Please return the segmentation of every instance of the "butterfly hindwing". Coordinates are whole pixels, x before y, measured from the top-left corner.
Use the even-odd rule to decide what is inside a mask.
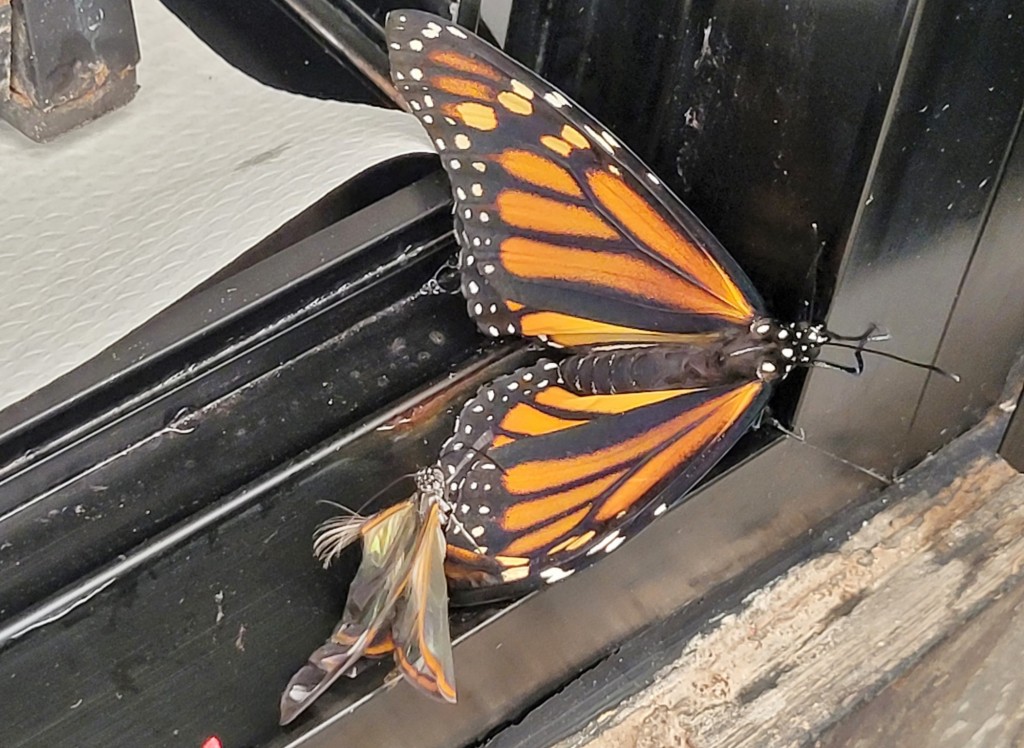
[[[393,80],[431,137],[452,182],[460,233],[463,286],[471,314],[488,335],[518,333],[562,345],[672,341],[682,336],[747,325],[761,313],[762,301],[742,271],[686,207],[626,148],[575,103],[515,61],[464,30],[422,12],[402,11],[390,14],[387,27]]]
[[[462,410],[453,436],[442,449],[441,464],[448,474],[450,493],[459,497],[453,511],[463,531],[449,534],[449,541],[467,551],[495,558],[503,566],[502,583],[553,581],[571,573],[601,552],[612,550],[663,510],[656,502],[657,490],[675,475],[674,491],[678,496],[688,491],[743,434],[767,397],[767,386],[759,381],[739,382],[713,387],[595,395],[578,392],[562,378],[558,363],[542,360],[481,388]]]

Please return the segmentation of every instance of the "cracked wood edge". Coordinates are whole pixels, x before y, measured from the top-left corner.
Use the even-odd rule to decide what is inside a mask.
[[[800,564],[744,600],[740,610],[719,620],[712,629],[692,639],[676,662],[660,671],[650,686],[601,716],[575,736],[558,744],[558,748],[599,748],[683,746],[687,748],[806,745],[904,671],[965,622],[986,608],[1024,570],[1024,478],[996,455],[976,457],[951,483],[936,491],[922,491],[875,515],[837,549]]]

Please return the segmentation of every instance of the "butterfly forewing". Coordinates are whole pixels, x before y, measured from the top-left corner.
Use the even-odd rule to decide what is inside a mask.
[[[362,528],[362,559],[350,588],[343,616],[331,638],[311,655],[306,665],[294,675],[281,697],[281,723],[286,724],[292,721],[338,678],[366,655],[386,653],[390,648],[389,634],[395,606],[411,569],[417,528],[417,511],[413,501],[405,501],[368,520]]]
[[[436,504],[431,506],[423,525],[411,566],[407,583],[398,604],[392,629],[398,665],[408,680],[425,692],[439,699],[454,703],[456,699],[454,673],[448,616],[448,595],[444,567],[446,548],[445,537],[441,526],[439,509]]]
[[[490,335],[518,333],[563,345],[673,341],[682,336],[748,325],[762,308],[758,295],[737,265],[685,206],[634,156],[578,105],[507,56],[467,32],[426,14],[404,11],[389,15],[388,32],[393,80],[429,133],[454,186],[464,288],[471,314]]]
[[[674,492],[681,496],[737,441],[767,397],[767,386],[757,380],[713,387],[596,395],[578,392],[561,377],[558,363],[543,360],[483,387],[462,409],[454,435],[442,450],[441,463],[451,477],[450,488],[458,494],[457,515],[473,542],[449,534],[449,541],[466,550],[486,553],[503,565],[502,583],[558,580],[593,559],[599,552],[612,550],[666,508],[656,501],[657,491],[675,474]]]

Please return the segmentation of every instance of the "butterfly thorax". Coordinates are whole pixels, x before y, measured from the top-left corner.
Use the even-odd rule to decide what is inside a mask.
[[[586,394],[609,394],[681,388],[703,388],[732,385],[754,380],[773,381],[785,376],[795,367],[811,362],[827,339],[822,327],[805,323],[785,324],[761,317],[748,326],[723,333],[710,342],[643,345],[627,345],[595,347],[566,359],[560,365],[560,371],[566,383],[578,392]]]

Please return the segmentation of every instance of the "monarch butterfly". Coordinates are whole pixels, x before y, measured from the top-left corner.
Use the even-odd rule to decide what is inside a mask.
[[[810,365],[831,336],[822,325],[778,322],[769,317],[753,284],[717,240],[641,160],[567,96],[500,51],[460,27],[419,11],[394,11],[386,21],[393,82],[432,139],[453,186],[462,289],[470,315],[488,336],[521,335],[572,353],[558,362],[545,360],[486,386],[464,407],[439,460],[456,518],[463,519],[470,533],[448,533],[448,583],[455,599],[487,599],[563,578],[594,558],[615,548],[668,507],[654,501],[655,489],[671,476],[684,492],[705,475],[762,412],[774,383],[800,365]]]
[[[337,630],[290,682],[281,700],[282,724],[290,721],[361,657],[393,654],[401,673],[422,691],[447,701],[456,701],[446,603],[502,599],[564,578],[616,548],[669,507],[654,497],[669,477],[682,495],[710,470],[759,416],[775,383],[799,366],[812,366],[822,345],[841,339],[864,341],[831,335],[822,325],[774,321],[747,276],[706,228],[640,160],[567,96],[470,32],[423,12],[395,11],[388,16],[387,33],[393,81],[434,142],[453,187],[462,289],[471,315],[487,335],[519,334],[571,352],[559,361],[545,359],[484,386],[465,404],[435,466],[419,471],[415,496],[371,518],[346,517],[327,524],[315,542],[316,553],[327,561],[356,539],[362,539],[363,557]]]

